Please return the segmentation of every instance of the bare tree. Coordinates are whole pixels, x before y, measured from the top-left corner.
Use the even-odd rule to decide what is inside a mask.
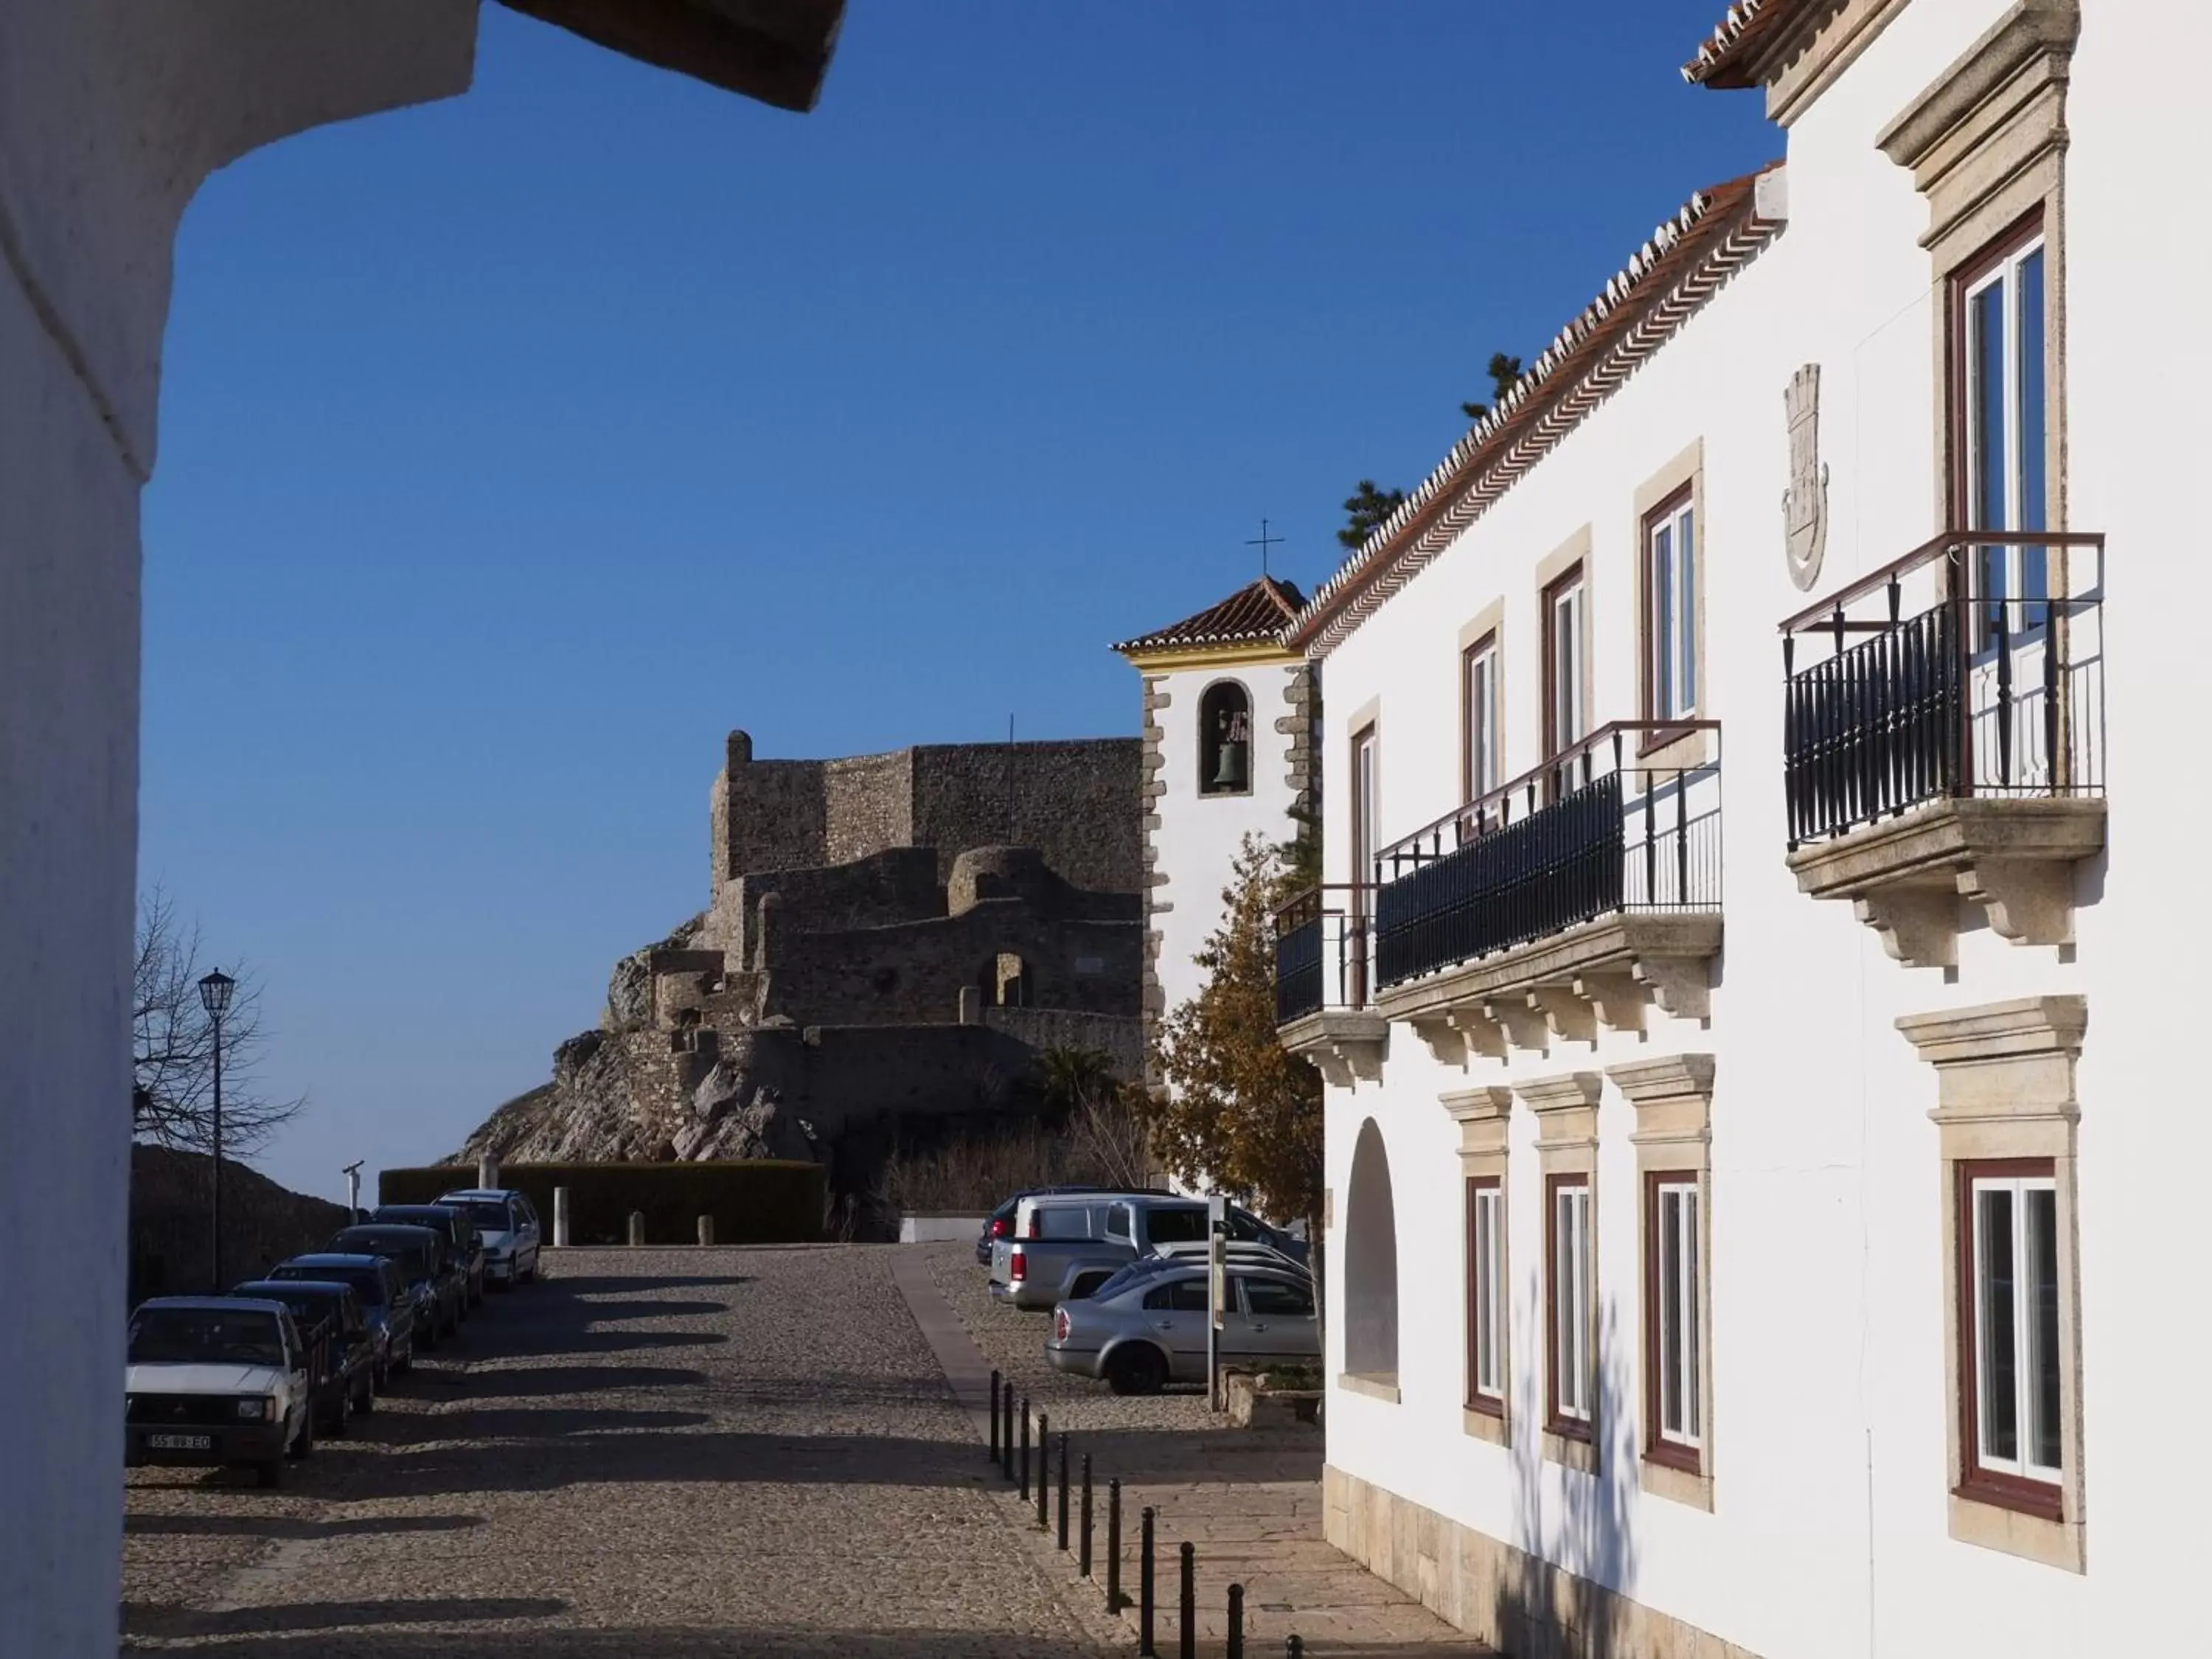
[[[198,981],[209,968],[200,928],[180,920],[173,899],[158,885],[142,897],[134,969],[132,1037],[134,1071],[132,1101],[134,1137],[172,1147],[204,1152],[212,1150],[215,1030],[202,1003]],[[226,969],[238,981],[222,1025],[224,1157],[249,1158],[304,1108],[305,1097],[275,1101],[258,1087],[253,1071],[263,1045],[258,984],[243,963]]]

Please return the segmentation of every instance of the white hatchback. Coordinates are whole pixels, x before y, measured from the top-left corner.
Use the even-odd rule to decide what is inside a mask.
[[[538,1214],[527,1196],[518,1189],[468,1189],[449,1192],[434,1201],[463,1210],[481,1234],[485,1255],[485,1279],[488,1285],[510,1286],[538,1277],[541,1232]]]

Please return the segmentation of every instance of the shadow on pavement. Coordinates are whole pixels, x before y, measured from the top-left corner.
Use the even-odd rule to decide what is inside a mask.
[[[511,1399],[591,1393],[701,1387],[708,1383],[708,1373],[694,1368],[614,1364],[538,1365],[507,1367],[495,1364],[467,1375],[475,1397]]]
[[[635,1293],[665,1290],[678,1285],[687,1290],[738,1286],[751,1282],[748,1276],[726,1274],[691,1276],[672,1274],[659,1277],[555,1273],[523,1292],[526,1302],[533,1291],[571,1292],[580,1296]]]
[[[972,1443],[860,1435],[782,1435],[732,1431],[580,1432],[532,1443],[526,1462],[512,1448],[447,1443],[395,1453],[381,1462],[374,1478],[377,1498],[552,1490],[573,1486],[639,1482],[750,1484],[874,1485],[902,1487],[979,1485],[991,1480],[991,1469]]]
[[[465,1432],[468,1438],[524,1438],[696,1427],[711,1420],[706,1413],[694,1411],[624,1409],[614,1407],[526,1407],[485,1409],[471,1407],[465,1414]]]
[[[401,1515],[319,1522],[280,1515],[125,1515],[125,1535],[152,1536],[228,1536],[319,1540],[363,1535],[432,1533],[462,1530],[484,1524],[483,1517],[471,1515]]]
[[[526,1630],[447,1632],[382,1628],[350,1636],[341,1632],[194,1647],[201,1659],[1097,1659],[1098,1647],[1074,1635],[942,1630],[866,1631],[684,1626],[583,1630],[534,1626]],[[417,1622],[452,1615],[424,1613]]]
[[[356,1602],[319,1602],[252,1606],[215,1612],[124,1605],[125,1634],[171,1638],[341,1630],[350,1626],[453,1623],[471,1620],[550,1618],[567,1610],[568,1602],[554,1599],[464,1597],[408,1601],[392,1599]],[[398,1651],[387,1633],[376,1638],[378,1652]],[[252,1652],[272,1651],[268,1644],[256,1643]]]

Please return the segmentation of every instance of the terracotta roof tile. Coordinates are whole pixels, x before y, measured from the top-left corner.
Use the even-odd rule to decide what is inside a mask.
[[[1274,641],[1297,615],[1304,599],[1295,584],[1264,575],[1232,595],[1183,620],[1113,647],[1123,654],[1202,649]]]
[[[1655,352],[1741,265],[1755,257],[1781,228],[1781,221],[1761,216],[1759,180],[1771,167],[1698,193],[1656,231],[1596,299],[1575,319],[1401,506],[1305,604],[1284,640],[1323,655],[1422,568]]]
[[[1814,3],[1814,0],[1735,0],[1706,42],[1701,43],[1696,56],[1681,68],[1682,76],[1689,82],[1717,88],[1741,88],[1758,84],[1751,66],[1762,47]]]

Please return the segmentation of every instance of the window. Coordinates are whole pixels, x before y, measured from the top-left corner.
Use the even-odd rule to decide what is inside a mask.
[[[1962,1486],[1972,1494],[2058,1515],[2063,1474],[2057,1197],[2053,1164],[2047,1160],[1959,1164],[1961,1229],[1958,1319],[1963,1352]]]
[[[1251,784],[1251,715],[1249,692],[1236,681],[1221,681],[1210,685],[1201,696],[1199,707],[1200,728],[1198,792],[1202,795],[1249,793]]]
[[[1700,1189],[1695,1172],[1654,1173],[1647,1176],[1645,1254],[1645,1343],[1648,1417],[1645,1456],[1695,1472],[1702,1441],[1700,1277]]]
[[[1310,1292],[1290,1283],[1254,1277],[1241,1278],[1247,1313],[1256,1318],[1311,1318],[1314,1315],[1314,1304]]]
[[[1569,749],[1585,734],[1584,679],[1585,590],[1583,567],[1578,563],[1546,589],[1544,596],[1546,702],[1544,717],[1544,742],[1547,758]]]
[[[1376,728],[1370,726],[1352,738],[1352,772],[1351,799],[1353,879],[1362,887],[1375,879],[1372,865],[1378,847],[1377,825],[1377,743]]]
[[[1656,720],[1691,718],[1696,712],[1698,687],[1696,575],[1696,537],[1692,493],[1686,487],[1645,519],[1644,537],[1645,618],[1644,704],[1646,718]]]
[[[1499,1176],[1472,1177],[1467,1181],[1468,1307],[1468,1405],[1500,1415],[1504,1408],[1507,1308],[1504,1263],[1503,1190]]]
[[[2045,252],[2039,214],[1996,249],[1966,268],[1953,282],[1953,380],[1954,502],[1963,528],[2017,531],[2043,529],[2048,522],[2045,328]],[[2042,626],[2049,590],[2048,551],[2042,546],[1990,544],[1976,549],[1972,577],[1984,635]]]
[[[1170,1284],[1158,1286],[1147,1292],[1144,1299],[1144,1307],[1149,1311],[1208,1312],[1208,1283],[1203,1275],[1181,1279]]]
[[[1495,789],[1500,781],[1498,704],[1498,653],[1496,635],[1491,634],[1468,649],[1463,657],[1464,799],[1476,801]]]
[[[1203,1208],[1193,1206],[1185,1207],[1156,1207],[1149,1210],[1147,1232],[1150,1243],[1203,1242],[1207,1237],[1206,1212]]]
[[[1553,1431],[1576,1438],[1590,1438],[1593,1416],[1592,1398],[1590,1231],[1590,1187],[1586,1175],[1548,1176],[1547,1292],[1550,1387],[1550,1426]]]
[[[1117,1204],[1110,1206],[1107,1212],[1105,1231],[1108,1237],[1126,1240],[1131,1239],[1133,1236],[1131,1214],[1128,1205]]]

